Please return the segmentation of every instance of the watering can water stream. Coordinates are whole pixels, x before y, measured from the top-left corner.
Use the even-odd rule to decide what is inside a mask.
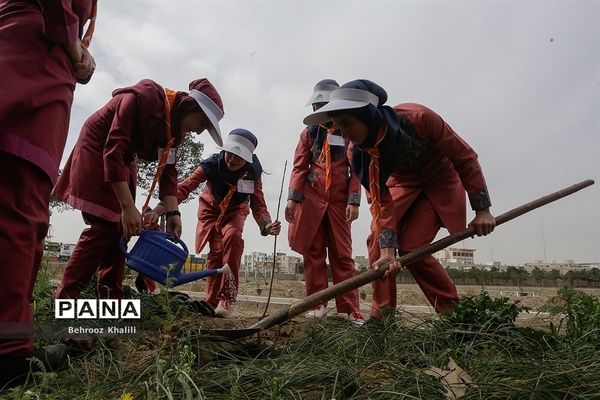
[[[189,253],[188,249],[183,241],[166,232],[143,230],[134,246],[128,254],[127,249],[127,241],[123,237],[120,242],[120,249],[126,260],[126,265],[130,268],[147,276],[168,287],[172,287],[187,283],[221,273],[230,274],[231,270],[226,263],[222,268],[185,273],[181,272]]]

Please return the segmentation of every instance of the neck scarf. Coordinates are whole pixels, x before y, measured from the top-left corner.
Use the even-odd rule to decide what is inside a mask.
[[[379,170],[380,152],[379,145],[386,135],[387,133],[387,125],[383,121],[379,128],[374,145],[372,147],[362,148],[362,150],[370,155],[369,168],[369,191],[372,203],[371,204],[370,209],[375,225],[375,232],[376,236],[375,239],[378,240],[381,231],[380,216],[381,207],[380,200],[380,175]]]

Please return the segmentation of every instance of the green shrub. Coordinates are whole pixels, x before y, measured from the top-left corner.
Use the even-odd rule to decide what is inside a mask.
[[[444,321],[463,327],[474,327],[479,331],[481,328],[494,329],[502,325],[514,326],[515,321],[521,311],[529,311],[527,307],[520,305],[518,301],[510,303],[508,298],[504,297],[498,299],[494,299],[490,297],[487,291],[483,291],[477,296],[466,296],[461,298],[460,302],[454,304],[454,308],[452,313],[442,317]]]
[[[564,333],[566,338],[572,340],[583,340],[598,345],[600,342],[600,301],[598,298],[577,290],[571,287],[565,287],[559,290],[558,295],[550,299],[541,309],[541,311],[548,312],[553,315],[562,317],[558,326],[552,325],[551,330],[556,335],[561,334],[564,323]]]

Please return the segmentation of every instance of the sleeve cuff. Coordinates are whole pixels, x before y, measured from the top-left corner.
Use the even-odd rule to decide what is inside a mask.
[[[271,219],[264,219],[259,222],[259,226],[260,230],[262,236],[267,236],[268,234],[268,232],[266,230],[266,226],[270,224],[272,222]]]
[[[303,201],[304,199],[304,197],[300,191],[292,190],[290,190],[288,196],[288,200],[291,200],[299,203]]]
[[[357,192],[353,192],[349,194],[348,199],[348,203],[349,205],[353,205],[360,206],[360,194]]]
[[[379,237],[379,244],[380,248],[398,248],[398,241],[396,232],[389,230],[382,230]]]
[[[471,206],[474,211],[478,211],[488,209],[491,205],[491,201],[486,187],[474,196],[469,196]]]

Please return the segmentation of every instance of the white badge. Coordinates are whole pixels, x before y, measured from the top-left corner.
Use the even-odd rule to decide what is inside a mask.
[[[175,164],[176,162],[176,155],[177,149],[172,147],[169,151],[167,158],[166,164]],[[158,158],[159,162],[162,156],[164,149],[165,148],[159,148],[158,151]]]
[[[327,137],[328,142],[330,146],[345,146],[345,141],[343,137],[341,136],[330,134],[328,134]]]
[[[248,193],[246,194],[254,193],[254,181],[252,180],[239,179],[237,183],[237,191],[240,193]]]

